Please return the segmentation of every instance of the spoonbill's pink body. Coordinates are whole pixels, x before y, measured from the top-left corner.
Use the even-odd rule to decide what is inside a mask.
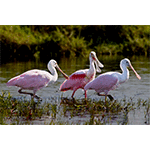
[[[39,98],[39,97],[35,95],[38,90],[42,88],[47,86],[49,83],[53,83],[57,80],[58,76],[57,72],[55,68],[55,67],[66,77],[64,78],[68,78],[66,74],[60,69],[56,61],[54,60],[50,60],[47,66],[48,66],[48,68],[51,73],[51,75],[49,72],[41,70],[35,69],[27,71],[26,72],[11,79],[5,84],[8,86],[15,86],[20,87],[19,91],[18,92],[22,94],[29,94],[34,97]],[[32,90],[33,90],[33,95],[32,93],[22,92],[23,89]]]
[[[87,84],[86,85],[84,88],[85,91],[89,89],[90,90],[95,90],[98,94],[100,96],[105,96],[105,102],[106,100],[107,95],[110,90],[113,90],[121,84],[128,80],[129,78],[129,69],[128,71],[127,67],[130,67],[133,71],[137,77],[138,79],[142,79],[141,78],[134,69],[129,59],[125,58],[126,59],[121,60],[120,65],[121,70],[123,71],[122,74],[118,72],[108,72],[100,75],[92,81]],[[104,94],[100,94],[103,92],[104,92]]]
[[[64,81],[60,87],[60,91],[62,91],[73,90],[72,97],[71,95],[72,99],[74,95],[76,91],[76,90],[80,89],[78,88],[84,89],[84,87],[88,82],[92,81],[95,77],[96,71],[99,72],[101,72],[100,68],[98,67],[104,67],[103,64],[101,64],[97,58],[96,53],[92,51],[91,52],[89,56],[90,63],[90,67],[89,69],[79,70],[70,75],[69,78]],[[85,90],[85,98],[87,97],[86,92]],[[96,69],[95,71],[95,66],[96,64]],[[95,65],[94,64],[95,62]]]

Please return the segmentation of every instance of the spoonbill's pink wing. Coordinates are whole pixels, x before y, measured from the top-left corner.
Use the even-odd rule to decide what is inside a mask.
[[[115,76],[107,74],[104,74],[100,75],[92,81],[87,84],[84,89],[86,90],[89,89],[93,89],[97,92],[99,93],[102,92],[107,92],[115,88],[116,88],[118,80],[119,79]]]
[[[8,81],[7,86],[16,86],[20,87],[24,89],[39,89],[47,85],[49,82],[50,81],[47,75],[47,72],[38,70],[30,70],[32,71],[28,71],[16,77],[15,77]]]
[[[65,80],[60,87],[60,91],[63,91],[72,90],[76,87],[82,87],[85,81],[84,80],[86,76],[86,75],[85,71],[78,71],[69,76],[69,79]]]
[[[6,84],[8,86],[16,86],[17,82],[17,81],[20,77],[21,76],[17,76],[9,80]]]

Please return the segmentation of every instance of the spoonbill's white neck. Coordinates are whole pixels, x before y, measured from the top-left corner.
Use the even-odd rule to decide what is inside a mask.
[[[50,65],[48,65],[48,68],[51,73],[52,79],[54,81],[56,81],[58,77],[57,71],[56,70],[54,66]]]
[[[90,59],[90,66],[89,71],[93,73],[95,73],[96,72],[94,62],[95,61],[91,58],[93,57],[88,58]]]
[[[89,71],[93,71],[95,74],[96,72],[100,73],[101,71],[100,67],[104,68],[103,67],[105,66],[101,63],[100,63],[97,57],[95,52],[92,51],[90,54],[89,58],[90,62],[90,67]],[[95,63],[95,64],[94,65],[94,63]]]
[[[120,69],[121,67],[122,73],[120,83],[124,82],[129,79],[129,70],[128,70],[126,65],[122,64],[120,64]]]

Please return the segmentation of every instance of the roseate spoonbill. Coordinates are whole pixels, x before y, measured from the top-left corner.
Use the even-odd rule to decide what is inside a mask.
[[[84,89],[84,87],[88,82],[92,81],[95,77],[96,71],[99,72],[101,72],[100,68],[98,67],[104,67],[102,63],[101,64],[97,58],[96,53],[93,51],[92,50],[89,56],[90,63],[90,67],[89,69],[79,70],[70,75],[68,79],[67,79],[62,83],[60,87],[60,91],[62,91],[73,90],[72,97],[71,95],[72,99],[77,89],[82,88],[80,89]],[[87,95],[86,94],[86,90],[85,93],[85,99]],[[96,64],[96,69],[95,71],[95,66]],[[95,62],[95,65],[94,64]]]
[[[92,81],[87,84],[86,85],[84,88],[85,91],[89,89],[89,90],[93,90],[92,89],[96,91],[97,92],[99,96],[105,96],[105,103],[106,101],[107,96],[112,97],[111,95],[107,95],[110,90],[113,90],[121,84],[128,80],[129,78],[129,69],[128,71],[127,67],[130,67],[133,71],[138,79],[140,80],[141,78],[134,69],[129,59],[125,58],[126,59],[121,60],[120,65],[121,71],[122,69],[122,74],[118,72],[110,72],[104,73],[100,75]],[[101,94],[101,92],[104,92],[104,94]]]
[[[32,96],[38,99],[40,98],[36,95],[35,95],[38,90],[42,88],[47,86],[49,83],[53,83],[57,80],[58,76],[57,72],[55,68],[55,67],[63,74],[65,78],[69,78],[68,77],[59,67],[56,61],[54,60],[50,60],[47,66],[51,74],[49,72],[42,70],[35,69],[27,71],[22,74],[15,77],[9,80],[6,84],[8,86],[16,86],[21,88],[18,91],[19,93],[24,94],[30,94],[32,98]],[[22,92],[23,89],[33,90],[33,93]]]

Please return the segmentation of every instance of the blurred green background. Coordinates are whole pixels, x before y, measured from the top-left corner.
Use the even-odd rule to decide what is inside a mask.
[[[126,55],[143,55],[148,56],[150,52],[150,25],[0,25],[0,40],[1,44],[0,48],[1,58],[1,63],[5,63],[9,61],[13,61],[14,59],[18,60],[25,61],[36,59],[40,59],[42,61],[49,61],[50,57],[57,58],[64,56],[68,57],[88,56],[91,50],[94,50],[98,55],[101,54],[113,55],[117,54]]]

